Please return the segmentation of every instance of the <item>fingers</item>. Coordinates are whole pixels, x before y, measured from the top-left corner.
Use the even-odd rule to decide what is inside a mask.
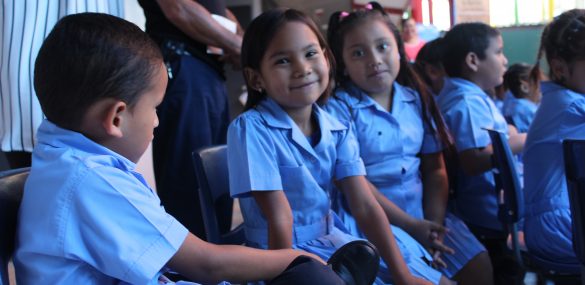
[[[438,239],[436,239],[431,242],[431,247],[436,250],[442,252],[449,254],[453,254],[456,252],[451,248],[442,243],[442,241]]]

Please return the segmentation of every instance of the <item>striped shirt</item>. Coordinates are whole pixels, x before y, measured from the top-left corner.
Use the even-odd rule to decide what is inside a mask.
[[[0,9],[0,140],[1,151],[24,151],[31,152],[36,139],[36,131],[44,117],[34,90],[33,79],[35,61],[42,42],[59,19],[67,15],[83,12],[95,12],[108,13],[116,16],[123,17],[124,11],[124,0],[3,0]]]

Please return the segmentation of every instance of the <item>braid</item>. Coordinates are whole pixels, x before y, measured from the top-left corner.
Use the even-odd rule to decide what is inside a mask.
[[[565,12],[554,19],[543,31],[537,64],[538,64],[543,52],[549,64],[555,59],[559,59],[569,64],[577,60],[585,59],[585,10],[581,9],[574,9]],[[552,80],[558,83],[562,83],[562,78],[558,78],[557,74],[550,70],[550,75]]]

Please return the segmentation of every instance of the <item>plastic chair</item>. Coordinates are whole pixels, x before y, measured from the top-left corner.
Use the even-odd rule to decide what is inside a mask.
[[[515,258],[519,265],[523,267],[523,260],[520,250],[520,243],[518,237],[518,222],[523,214],[523,209],[524,205],[522,189],[516,167],[516,159],[513,155],[506,138],[505,134],[491,129],[485,129],[489,134],[492,143],[493,153],[492,157],[494,169],[495,187],[498,200],[498,219],[507,229],[512,238],[512,248]]]
[[[510,148],[505,134],[491,129],[485,129],[489,134],[492,142],[493,154],[494,175],[495,179],[499,205],[498,214],[498,218],[502,223],[506,225],[512,238],[512,248],[516,260],[521,266],[525,267],[526,263],[528,268],[537,272],[542,277],[547,280],[553,280],[557,284],[573,284],[578,276],[579,269],[577,265],[561,263],[536,256],[529,253],[520,251],[520,243],[518,237],[518,230],[517,223],[523,215],[524,207],[523,193],[516,167],[516,159]]]
[[[8,264],[13,254],[15,241],[16,228],[18,211],[22,197],[24,188],[24,184],[28,176],[29,168],[22,168],[18,169],[8,170],[0,172],[0,258],[0,285],[5,285],[9,284],[8,268]]]
[[[199,194],[207,241],[216,244],[243,244],[246,240],[242,224],[230,231],[233,209],[233,200],[230,195],[229,188],[229,179],[227,161],[227,145],[216,146],[206,147],[195,151],[192,155],[196,173],[199,183]]]
[[[582,278],[582,284],[585,284],[585,259],[585,210],[582,205],[585,205],[585,140],[563,140],[563,154],[565,166],[565,172],[567,183],[567,187],[571,211],[572,223],[573,247],[576,255],[580,262],[580,270]]]

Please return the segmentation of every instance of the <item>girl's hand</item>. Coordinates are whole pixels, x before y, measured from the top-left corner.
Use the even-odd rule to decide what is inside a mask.
[[[443,253],[453,254],[455,250],[443,244],[443,237],[445,233],[448,229],[441,225],[427,220],[417,220],[417,222],[409,233],[431,253],[433,254],[433,258],[437,257],[439,265],[444,263],[440,258],[440,254]],[[439,251],[439,254],[435,253]]]

